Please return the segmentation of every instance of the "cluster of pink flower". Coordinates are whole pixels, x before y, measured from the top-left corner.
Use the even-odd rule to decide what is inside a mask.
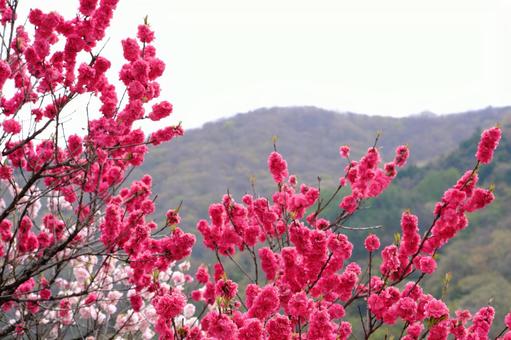
[[[426,322],[429,339],[447,339],[451,333],[456,339],[487,339],[495,312],[493,307],[482,307],[473,317],[468,310],[456,310],[456,317],[450,318],[448,308],[444,302],[424,293],[420,286],[413,282],[408,282],[402,291],[395,287],[389,287],[382,289],[384,282],[373,278],[372,283],[373,289],[381,292],[368,297],[368,305],[375,318],[386,324],[394,325],[399,318],[408,324],[407,335],[403,339],[412,340],[420,338],[421,334],[425,329],[424,323]],[[467,328],[467,322],[471,320],[472,324]]]
[[[354,262],[347,263],[351,257],[353,248],[346,235],[337,232],[342,225],[338,223],[355,212],[362,199],[379,196],[396,175],[396,168],[404,165],[409,155],[407,146],[399,146],[394,161],[379,169],[380,157],[377,147],[370,148],[358,163],[350,160],[340,186],[350,182],[352,192],[341,200],[339,217],[334,223],[318,216],[322,212],[319,190],[304,185],[296,192],[296,177],[289,176],[287,163],[279,153],[273,151],[268,158],[268,167],[278,188],[271,202],[266,199],[244,195],[242,204],[235,202],[229,194],[221,202],[210,206],[211,224],[202,219],[197,226],[204,239],[204,244],[216,253],[215,275],[212,279],[203,265],[197,270],[196,279],[205,286],[192,294],[192,299],[211,305],[210,312],[201,320],[201,331],[187,328],[183,334],[194,334],[189,338],[284,339],[301,338],[314,339],[346,339],[352,332],[351,324],[345,320],[345,309],[357,300],[367,301],[367,315],[362,325],[366,338],[374,334],[383,324],[392,325],[401,319],[404,324],[403,337],[408,340],[418,339],[427,335],[429,339],[446,339],[450,334],[459,339],[487,339],[494,315],[493,307],[484,307],[472,316],[468,310],[458,310],[453,318],[445,303],[424,292],[419,283],[424,275],[436,272],[436,262],[433,256],[438,249],[468,224],[466,213],[483,208],[493,200],[492,191],[477,187],[477,168],[464,175],[452,189],[448,189],[434,211],[436,217],[431,227],[421,237],[418,218],[409,211],[402,213],[402,235],[396,244],[384,247],[381,252],[380,274],[371,276],[371,259],[381,245],[377,235],[371,234],[365,239],[365,248],[370,253],[369,278],[365,279],[360,265]],[[245,300],[237,299],[238,286],[227,277],[220,256],[233,260],[236,249],[253,257],[254,276],[242,271],[250,282],[245,288]],[[483,132],[481,144],[486,146],[486,157],[491,158],[500,137],[500,129],[494,128]],[[266,275],[266,285],[260,285],[257,270],[258,265]],[[349,158],[349,147],[340,147],[341,157]],[[302,222],[307,210],[312,210]],[[317,201],[318,209],[311,209]],[[503,338],[511,338],[509,331]],[[506,319],[508,324],[511,314]]]
[[[55,182],[79,184],[84,176],[88,179],[85,188],[92,192],[98,184],[102,192],[120,180],[126,167],[142,165],[144,155],[147,151],[144,133],[139,129],[132,129],[134,121],[146,118],[156,121],[166,117],[172,112],[172,105],[165,101],[153,105],[150,113],[145,117],[144,104],[158,97],[160,93],[159,85],[155,80],[162,75],[166,65],[155,56],[156,50],[150,43],[155,37],[147,25],[140,25],[138,35],[143,49],[135,39],[123,40],[124,55],[128,63],[121,68],[120,77],[128,90],[129,100],[122,111],[116,110],[119,104],[115,88],[108,80],[105,74],[111,65],[107,59],[101,56],[92,56],[90,63],[82,63],[76,68],[78,54],[83,51],[90,52],[104,36],[118,0],[103,0],[96,9],[96,1],[81,1],[80,10],[85,17],[79,16],[71,20],[66,20],[56,12],[46,14],[37,9],[30,11],[29,20],[37,29],[32,44],[22,25],[17,28],[9,60],[0,62],[0,80],[2,84],[12,77],[17,91],[11,99],[2,98],[0,105],[5,116],[16,115],[26,103],[37,103],[44,94],[53,94],[53,100],[44,107],[30,110],[36,122],[43,119],[54,120],[57,114],[78,94],[89,93],[99,96],[102,103],[100,110],[104,117],[89,122],[90,133],[83,140],[74,134],[68,138],[66,150],[61,149],[49,139],[34,146],[32,140],[8,141],[4,152],[8,157],[10,164],[1,165],[2,179],[7,180],[12,176],[12,167],[20,167],[27,171],[38,171],[47,162],[63,163],[70,158],[74,161],[70,166],[84,163],[82,145],[97,147],[98,159],[86,175],[56,176],[71,169],[63,166],[55,168],[51,173],[55,175],[46,179],[46,185],[58,186],[65,195],[72,190],[69,186]],[[180,126],[172,126],[156,131],[148,141],[154,144],[160,144],[184,133]],[[19,122],[13,119],[6,119],[2,124],[5,134],[16,135],[22,130]],[[61,34],[65,39],[65,48],[52,53],[52,46],[58,42]],[[38,79],[38,88],[33,88],[30,76]],[[65,89],[57,95],[54,90],[61,87]],[[73,195],[69,193],[67,198],[73,201]]]
[[[409,155],[408,147],[403,145],[397,148],[395,159],[391,162],[384,164],[383,169],[379,168],[381,158],[378,149],[374,147],[368,149],[366,154],[359,162],[351,161],[346,168],[346,177],[342,177],[340,180],[341,185],[345,185],[346,180],[351,184],[352,193],[344,197],[339,206],[349,213],[355,212],[358,207],[361,200],[372,197],[377,197],[385,190],[398,173],[396,167],[404,166]],[[341,146],[340,151],[341,157],[345,158],[349,157],[349,146]]]
[[[148,136],[134,125],[143,120],[160,121],[172,113],[172,105],[166,101],[156,101],[160,94],[158,79],[165,70],[165,63],[158,58],[153,43],[155,36],[147,21],[138,27],[137,39],[127,38],[121,42],[125,61],[118,74],[127,94],[119,100],[118,90],[106,76],[112,62],[95,51],[104,38],[119,0],[80,0],[77,15],[68,20],[56,12],[46,13],[39,9],[30,10],[27,23],[17,23],[18,2],[0,0],[0,14],[3,27],[0,69],[0,188],[0,303],[3,312],[0,318],[0,338],[15,331],[19,334],[39,332],[36,337],[65,338],[66,326],[73,325],[89,333],[90,319],[108,329],[110,320],[115,321],[118,332],[137,331],[136,320],[144,320],[144,338],[151,338],[154,334],[151,327],[163,334],[171,325],[169,319],[181,317],[183,322],[192,319],[194,308],[185,301],[182,284],[193,281],[192,277],[174,269],[176,262],[190,255],[196,237],[178,228],[179,217],[176,211],[169,211],[167,223],[157,232],[157,224],[147,219],[155,210],[151,192],[151,178],[147,175],[124,189],[120,189],[131,169],[142,164],[149,144],[158,145],[184,133],[181,125],[165,127]],[[84,135],[68,134],[64,130],[68,120],[63,111],[77,97],[85,95],[98,102],[99,114],[87,112]],[[116,307],[119,300],[130,298],[132,309]],[[43,216],[38,214],[45,199],[48,203]],[[110,317],[118,312],[117,319]]]
[[[497,147],[501,138],[501,132],[499,127],[493,127],[495,128],[488,129],[483,132],[476,154],[476,157],[480,163],[484,164],[488,164],[492,161],[495,148]]]

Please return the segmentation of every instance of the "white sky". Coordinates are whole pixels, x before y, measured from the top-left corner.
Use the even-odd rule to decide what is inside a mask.
[[[205,122],[266,106],[310,105],[343,111],[400,116],[428,110],[438,113],[456,112],[484,107],[511,104],[511,1],[500,0],[251,0],[121,0],[109,34],[111,40],[104,53],[118,66],[122,63],[118,40],[136,34],[136,27],[147,13],[157,36],[158,55],[167,63],[167,70],[161,82],[164,97],[174,103],[175,113],[172,121],[182,121],[185,128],[198,127]],[[57,9],[72,14],[79,0],[21,0],[26,5]]]

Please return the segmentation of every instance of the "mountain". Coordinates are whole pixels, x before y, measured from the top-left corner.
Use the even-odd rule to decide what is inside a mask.
[[[379,143],[384,159],[390,160],[397,145],[407,143],[411,150],[410,164],[422,165],[436,157],[447,154],[457,147],[459,143],[471,137],[475,131],[492,125],[501,120],[505,113],[511,112],[511,108],[494,108],[449,115],[418,115],[402,118],[386,117],[328,111],[313,107],[277,107],[261,109],[227,119],[205,124],[201,129],[187,130],[184,136],[151,150],[147,156],[144,165],[135,175],[147,172],[153,176],[159,216],[169,207],[177,207],[183,199],[182,217],[189,230],[193,229],[197,220],[206,216],[208,205],[221,197],[228,190],[238,197],[246,192],[251,192],[250,177],[255,176],[257,193],[266,194],[274,187],[267,170],[266,158],[273,149],[272,136],[278,136],[277,148],[288,162],[291,173],[296,174],[300,181],[316,185],[318,175],[322,178],[322,188],[335,185],[342,171],[343,164],[338,154],[338,146],[348,144],[352,147],[353,159],[359,156],[374,142],[377,131],[382,133]]]

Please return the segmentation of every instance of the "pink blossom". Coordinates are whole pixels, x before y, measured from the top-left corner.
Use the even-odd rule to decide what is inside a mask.
[[[288,317],[278,314],[268,321],[266,325],[266,330],[268,334],[268,340],[291,340],[291,327]]]
[[[172,104],[166,101],[163,101],[162,103],[156,104],[152,106],[152,111],[149,115],[149,118],[154,121],[157,121],[168,116],[172,113],[173,108]]]
[[[262,268],[266,275],[268,280],[274,280],[278,271],[279,267],[279,259],[268,247],[264,247],[258,250],[258,254],[260,258]]]
[[[384,165],[384,169],[387,176],[392,178],[396,176],[397,174],[396,164],[393,162],[389,162]]]
[[[8,165],[4,165],[0,164],[0,179],[4,180],[8,180],[12,177],[13,171],[13,169]]]
[[[214,338],[221,339],[237,338],[238,334],[238,330],[236,324],[225,314],[219,314],[215,312],[207,315],[201,322],[202,328],[206,331],[209,336]]]
[[[399,250],[400,254],[407,256],[414,255],[418,251],[420,243],[420,238],[418,222],[418,217],[408,212],[405,212],[402,214],[401,221],[402,236]]]
[[[427,274],[431,274],[435,271],[437,266],[436,262],[432,257],[426,256],[418,256],[414,259],[414,263],[418,269]]]
[[[11,134],[18,134],[21,130],[21,125],[14,119],[9,119],[7,120],[6,120],[2,123],[4,131]]]
[[[347,236],[343,234],[330,234],[328,241],[328,249],[334,253],[337,256],[345,260],[349,259],[351,257],[353,250],[353,244],[349,240]]]
[[[372,252],[376,250],[380,247],[380,241],[378,237],[374,234],[369,234],[366,238],[364,242],[365,247],[368,252]]]
[[[98,0],[80,0],[80,5],[79,9],[82,14],[86,16],[90,16],[94,11],[96,8]]]
[[[338,335],[339,340],[345,340],[349,339],[351,334],[352,334],[352,327],[350,323],[346,321],[342,321],[340,324],[339,328]]]
[[[424,328],[422,323],[420,322],[415,322],[411,324],[410,324],[407,329],[407,335],[408,335],[414,339],[418,339],[420,336]]]
[[[220,296],[224,298],[229,300],[234,298],[236,296],[237,292],[237,284],[235,283],[231,280],[218,280],[216,284],[215,290],[215,294],[216,296]]]
[[[261,320],[265,320],[275,312],[277,311],[280,305],[279,300],[277,289],[272,286],[268,285],[261,290],[261,291],[256,297],[248,311],[249,317],[255,317]]]
[[[314,340],[336,340],[335,327],[330,321],[329,315],[326,310],[315,310],[312,314],[310,320],[309,333],[308,331],[307,339]]]
[[[358,207],[358,201],[354,194],[350,194],[352,195],[345,196],[339,205],[340,208],[345,210],[349,213],[351,213],[355,212]]]
[[[397,148],[396,149],[396,153],[394,161],[394,163],[396,166],[401,167],[405,165],[407,160],[409,156],[409,150],[407,146],[406,145],[402,145]]]
[[[288,303],[289,314],[296,317],[300,317],[304,320],[307,319],[311,312],[313,307],[313,301],[307,298],[306,292],[301,292],[294,294],[291,298]]]
[[[263,338],[263,326],[260,320],[259,320],[255,318],[246,319],[243,325],[239,330],[239,340],[262,340]]]
[[[46,288],[44,289],[42,289],[39,293],[40,298],[43,300],[48,300],[51,296],[51,290],[50,290]]]
[[[138,44],[135,40],[131,38],[128,38],[122,41],[123,53],[125,59],[129,61],[133,62],[139,58],[140,54],[140,48]]]
[[[175,317],[182,312],[184,307],[186,303],[185,297],[180,293],[176,291],[171,292],[171,293],[156,297],[152,302],[159,316],[166,319],[171,319]]]
[[[504,321],[505,325],[511,330],[511,312],[510,312],[506,314]]]
[[[433,340],[434,339],[447,339],[449,334],[449,324],[448,320],[442,320],[431,327],[429,331],[428,338],[429,339]]]
[[[158,145],[164,142],[167,142],[171,140],[175,137],[178,136],[182,136],[184,133],[183,129],[179,126],[173,127],[175,126],[169,126],[171,127],[166,127],[158,130],[152,134],[151,135],[151,143],[154,145]]]
[[[93,293],[92,293],[88,295],[84,301],[84,304],[87,305],[91,304],[97,301],[98,297],[97,294]]]
[[[209,280],[209,274],[207,269],[208,268],[203,265],[200,265],[197,270],[196,274],[196,278],[199,283],[206,284]]]
[[[468,333],[476,336],[477,338],[484,339],[488,338],[488,334],[492,325],[495,314],[495,309],[489,305],[488,307],[484,307],[479,310],[474,316],[472,320],[472,326],[468,329]]]
[[[4,88],[3,87],[7,79],[10,77],[11,73],[11,69],[8,63],[3,60],[0,60],[0,90]]]
[[[268,166],[273,178],[276,183],[282,183],[288,176],[288,172],[287,163],[278,152],[272,152],[268,158]]]
[[[399,261],[397,252],[397,248],[394,244],[389,246],[385,247],[382,252],[382,258],[383,260],[381,266],[380,264],[380,269],[381,273],[385,275],[389,275],[395,272],[399,269],[400,265],[400,261]]]
[[[141,309],[143,305],[143,301],[142,297],[138,294],[133,294],[135,295],[130,296],[130,302],[132,307],[135,312],[139,312]]]
[[[215,263],[214,268],[214,280],[217,281],[221,279],[225,276],[225,271],[222,264],[218,263]]]
[[[350,151],[350,147],[346,145],[342,146],[339,149],[340,156],[343,158],[349,158]]]
[[[403,319],[409,322],[411,322],[415,321],[417,308],[417,304],[415,300],[413,298],[409,297],[403,297],[398,301],[397,306],[397,315]]]
[[[198,301],[202,300],[203,296],[202,297],[202,292],[199,290],[193,290],[191,294],[191,296],[194,301]]]
[[[431,317],[437,319],[439,319],[449,314],[449,310],[445,304],[445,303],[440,300],[439,300],[432,298],[425,306],[425,316],[427,317]]]
[[[149,25],[145,24],[143,25],[139,25],[138,27],[138,31],[137,35],[140,41],[144,43],[151,43],[154,39],[154,33],[149,27]]]
[[[477,150],[476,155],[477,160],[483,164],[487,164],[490,163],[493,157],[493,154],[498,145],[501,138],[502,133],[500,127],[493,127],[482,132],[481,137]]]
[[[472,196],[465,205],[464,207],[468,212],[472,212],[483,208],[491,203],[495,198],[493,191],[480,188],[476,188],[473,193]]]

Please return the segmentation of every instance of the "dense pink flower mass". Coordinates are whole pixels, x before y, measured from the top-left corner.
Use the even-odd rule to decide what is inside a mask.
[[[495,127],[490,129],[483,131],[477,150],[476,154],[476,158],[483,164],[488,164],[492,160],[494,152],[498,145],[502,135],[500,127]]]
[[[340,199],[340,212],[333,222],[319,216],[322,212],[319,190],[302,184],[299,188],[295,177],[287,174],[287,164],[279,153],[273,152],[268,161],[270,172],[278,186],[271,200],[245,195],[238,204],[231,195],[224,196],[221,202],[212,204],[209,209],[210,221],[200,220],[197,226],[207,247],[216,253],[218,261],[223,257],[233,261],[238,252],[247,252],[253,259],[255,267],[260,267],[266,279],[264,286],[258,270],[252,274],[244,273],[249,283],[245,289],[245,300],[238,306],[232,293],[226,301],[215,299],[207,296],[225,296],[229,289],[224,289],[226,273],[222,264],[221,273],[212,282],[207,275],[200,274],[205,287],[199,300],[218,308],[226,315],[231,315],[232,324],[219,316],[215,308],[204,318],[203,330],[206,336],[215,337],[219,330],[211,327],[213,320],[226,325],[221,327],[243,340],[250,334],[255,339],[289,339],[294,338],[313,339],[347,339],[353,331],[352,325],[344,320],[347,308],[354,302],[366,299],[370,322],[357,330],[369,337],[382,325],[404,324],[403,338],[409,340],[424,337],[431,339],[446,339],[450,334],[460,339],[485,338],[492,321],[491,309],[483,309],[473,316],[465,311],[457,311],[455,317],[444,302],[423,291],[416,274],[429,275],[437,270],[435,252],[468,225],[467,213],[484,208],[494,200],[493,191],[477,187],[477,171],[469,171],[451,188],[447,190],[433,212],[437,217],[431,226],[421,235],[418,218],[409,211],[402,212],[401,221],[401,233],[396,244],[383,246],[378,274],[373,268],[371,278],[365,278],[366,273],[360,265],[349,261],[354,246],[342,232],[343,222],[356,212],[361,202],[381,194],[397,174],[397,168],[405,165],[410,153],[406,145],[396,148],[395,159],[381,167],[381,158],[377,147],[370,148],[359,161],[348,161],[341,185],[349,184],[352,192]],[[373,260],[381,246],[379,237],[369,233],[363,244]],[[341,153],[347,158],[347,150],[341,148]],[[249,323],[253,328],[249,334]]]
[[[168,319],[181,317],[182,321],[193,320],[194,306],[188,304],[182,286],[194,279],[186,273],[190,265],[176,265],[191,254],[196,237],[179,228],[180,219],[178,213],[169,214],[161,230],[150,218],[155,211],[151,177],[147,175],[131,183],[125,180],[132,168],[142,164],[150,143],[156,145],[184,134],[181,125],[164,127],[149,136],[134,126],[147,117],[157,122],[172,113],[172,103],[157,98],[161,95],[158,80],[165,70],[165,63],[157,57],[154,34],[146,20],[136,31],[138,39],[128,37],[120,43],[110,42],[122,48],[126,63],[113,71],[118,73],[122,85],[117,87],[107,75],[114,66],[103,54],[104,39],[119,0],[79,0],[76,13],[68,18],[57,12],[45,12],[36,8],[30,10],[27,18],[17,18],[17,6],[8,1],[0,1],[0,11],[4,33],[0,64],[0,155],[0,187],[2,194],[0,209],[0,338],[12,335],[46,338],[61,338],[69,326],[84,334],[92,334],[91,325],[98,329],[118,329],[120,337],[137,331],[146,339],[153,337],[158,330],[163,337],[177,332]],[[78,133],[65,132],[75,113],[66,107],[78,97],[88,98],[79,110],[88,113]],[[198,330],[190,325],[181,331],[196,335]]]
[[[149,118],[152,120],[157,121],[168,116],[172,111],[173,109],[172,104],[166,101],[163,102],[158,104],[153,105],[152,109],[154,110],[149,114]]]
[[[367,251],[372,252],[376,250],[380,247],[380,242],[379,238],[375,235],[373,234],[369,234],[365,240],[364,244]]]
[[[275,182],[278,183],[282,183],[288,176],[287,162],[284,160],[280,154],[276,152],[272,152],[269,157],[268,160],[268,166]]]
[[[167,319],[171,319],[175,317],[181,313],[186,303],[185,296],[178,292],[172,292],[157,297],[153,300],[153,304],[155,307],[156,312],[160,318]]]
[[[405,145],[401,145],[403,146],[399,146],[396,150],[396,153],[394,161],[394,164],[399,167],[401,167],[405,165],[409,156],[409,150],[407,146]]]
[[[3,129],[6,133],[17,134],[21,131],[21,126],[16,120],[12,119],[7,119],[2,123],[3,127]]]
[[[338,206],[350,214],[354,213],[358,208],[361,201],[368,198],[379,196],[390,184],[397,174],[396,166],[403,166],[408,156],[408,147],[402,146],[396,149],[396,158],[393,162],[384,164],[383,168],[380,168],[381,159],[379,151],[376,147],[369,148],[366,154],[358,161],[350,161],[345,170],[345,177],[342,177],[341,185],[343,187],[346,179],[351,186],[352,194],[344,197]],[[341,151],[341,155],[347,150]]]
[[[349,158],[350,152],[350,147],[346,145],[342,146],[339,149],[340,156],[343,158]]]
[[[138,33],[137,35],[139,39],[142,43],[150,43],[154,40],[155,36],[154,32],[149,28],[149,25],[145,24],[143,25],[139,25],[138,28]]]
[[[479,187],[478,167],[491,161],[502,134],[498,127],[483,131],[476,156],[478,163],[445,192],[434,207],[432,224],[422,228],[417,217],[407,210],[401,215],[401,232],[392,244],[383,244],[372,231],[363,241],[368,261],[354,262],[355,245],[343,231],[354,229],[358,232],[379,227],[356,228],[345,225],[364,203],[381,195],[407,162],[410,152],[407,146],[397,146],[394,158],[384,164],[376,143],[358,160],[351,160],[349,146],[338,148],[346,167],[334,178],[340,178],[337,190],[327,195],[314,186],[299,184],[282,155],[274,150],[267,159],[269,173],[278,186],[269,198],[246,194],[238,201],[229,193],[208,208],[209,219],[199,220],[196,227],[214,264],[210,267],[202,263],[191,276],[189,258],[197,237],[181,228],[180,207],[168,209],[165,216],[154,217],[158,202],[149,174],[132,181],[127,178],[134,168],[143,164],[149,145],[159,145],[185,133],[181,125],[163,126],[148,136],[137,126],[142,120],[159,122],[173,113],[173,104],[161,99],[159,80],[166,68],[154,45],[157,37],[146,19],[136,29],[136,35],[116,43],[126,62],[115,66],[102,54],[106,34],[119,0],[79,0],[75,15],[67,18],[57,12],[46,13],[34,7],[25,18],[18,19],[17,7],[11,1],[0,0],[3,47],[0,52],[0,191],[0,337],[43,338],[89,337],[196,340],[232,339],[289,340],[348,339],[352,334],[367,338],[381,336],[380,327],[398,325],[403,339],[487,339],[496,313],[491,305],[475,311],[450,311],[445,302],[423,290],[420,279],[437,271],[437,251],[468,226],[468,214],[486,207],[496,199],[492,188]],[[80,131],[64,131],[75,111],[66,108],[79,97],[87,99],[80,110],[87,114]],[[511,313],[506,316],[502,339],[511,339]],[[352,324],[353,306],[359,306],[361,325]],[[120,85],[110,79],[111,72],[117,72]],[[335,216],[324,213],[329,204]]]

